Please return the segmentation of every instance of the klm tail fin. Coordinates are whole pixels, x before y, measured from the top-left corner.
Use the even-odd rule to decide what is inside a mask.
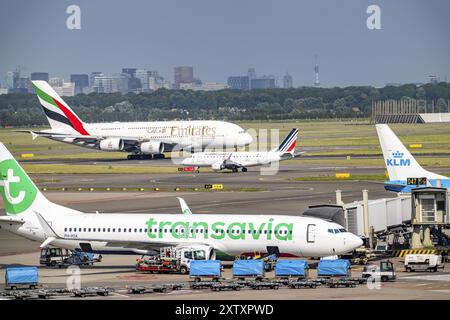
[[[403,181],[409,178],[416,178],[425,177],[428,179],[448,179],[447,177],[433,173],[424,169],[420,165],[391,129],[385,124],[377,124],[376,128],[383,154],[390,181]]]
[[[72,212],[78,212],[61,206],[48,201],[40,191],[22,168],[13,157],[4,145],[0,141],[0,191],[5,209],[7,215],[20,215],[28,213],[33,213],[33,211],[44,213],[47,215]]]
[[[279,153],[285,154],[287,153],[294,154],[296,143],[297,138],[299,130],[297,128],[293,128],[283,141],[274,151],[281,152]]]
[[[46,81],[31,81],[38,97],[40,103],[52,129],[66,129],[70,132],[82,135],[89,135],[85,128],[84,124],[81,120],[65,102]]]

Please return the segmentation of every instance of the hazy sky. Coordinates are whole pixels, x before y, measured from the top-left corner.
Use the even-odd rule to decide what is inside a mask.
[[[318,54],[321,81],[324,86],[371,85],[382,85],[386,83],[427,82],[429,75],[450,76],[450,1],[446,0],[339,0],[278,0],[179,0],[126,0],[0,0],[0,75],[23,65],[25,72],[48,71],[52,76],[67,76],[71,73],[89,73],[97,70],[109,74],[120,72],[122,67],[140,67],[158,71],[173,82],[173,67],[179,65],[193,65],[195,76],[205,81],[226,82],[227,76],[245,74],[249,67],[255,67],[258,75],[267,74],[277,75],[280,84],[286,70],[293,76],[295,86],[312,85],[314,78],[314,54]],[[366,25],[367,15],[366,10],[371,3],[381,6],[381,30],[369,30]],[[81,7],[81,30],[70,30],[66,28],[67,8],[71,3]]]

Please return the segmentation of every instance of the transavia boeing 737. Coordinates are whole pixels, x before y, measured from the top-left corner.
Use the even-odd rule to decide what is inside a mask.
[[[278,147],[268,152],[201,152],[193,154],[190,157],[183,160],[182,164],[186,166],[205,167],[210,167],[214,170],[218,171],[228,169],[236,173],[240,167],[242,172],[246,172],[248,167],[266,165],[275,162],[291,159],[295,157],[294,152],[298,133],[298,129],[294,128],[290,132]]]
[[[389,177],[389,181],[385,182],[385,189],[389,191],[400,192],[409,192],[414,188],[428,186],[437,187],[437,180],[439,180],[442,187],[450,188],[450,178],[426,170],[419,165],[419,164],[387,124],[377,124],[376,128]]]
[[[79,146],[107,151],[121,151],[130,153],[128,159],[148,159],[154,156],[159,158],[163,157],[163,152],[169,152],[173,150],[183,150],[190,151],[227,146],[232,147],[242,147],[252,143],[252,137],[240,127],[231,123],[220,121],[176,121],[154,122],[124,122],[102,123],[84,123],[61,98],[46,81],[32,81],[41,105],[52,129],[36,132],[31,131],[33,139],[39,136],[62,142],[74,144]]]
[[[209,248],[207,258],[213,258],[220,253],[233,256],[259,251],[263,253],[274,249],[284,256],[331,256],[349,252],[362,245],[362,240],[354,234],[347,232],[341,225],[316,218],[296,216],[270,215],[237,215],[191,214],[184,201],[180,201],[184,214],[88,214],[61,206],[47,200],[4,146],[0,142],[0,190],[7,216],[0,217],[0,227],[29,239],[40,242],[42,247],[52,245],[73,250],[79,248],[85,251],[107,254],[151,254],[160,247],[169,246],[205,246]]]

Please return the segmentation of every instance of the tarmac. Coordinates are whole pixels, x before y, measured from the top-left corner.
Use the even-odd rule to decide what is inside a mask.
[[[362,189],[369,189],[369,198],[373,199],[397,196],[385,190],[381,181],[348,181],[342,180],[320,181],[293,181],[289,178],[305,176],[333,175],[337,172],[350,172],[354,174],[383,174],[385,169],[381,167],[358,167],[311,165],[301,164],[301,160],[294,164],[282,164],[277,175],[262,175],[258,167],[250,168],[247,173],[216,172],[182,172],[171,174],[111,174],[33,175],[32,179],[37,179],[39,188],[94,188],[94,191],[52,191],[43,193],[52,201],[84,212],[115,213],[170,213],[177,214],[181,212],[176,197],[184,197],[194,214],[268,214],[301,215],[308,206],[335,203],[335,190],[342,190],[343,202],[350,202],[362,199]],[[81,269],[82,286],[110,286],[116,289],[115,293],[106,299],[268,299],[450,299],[450,273],[426,274],[408,274],[400,272],[397,282],[382,283],[380,289],[369,289],[365,284],[354,288],[280,289],[274,292],[247,290],[212,293],[209,289],[195,291],[188,289],[166,293],[155,293],[139,296],[128,294],[126,286],[155,284],[167,282],[185,282],[189,280],[187,276],[172,274],[157,275],[136,273],[134,267],[136,256],[105,255],[103,261],[92,267]],[[30,241],[0,230],[0,278],[4,278],[4,267],[12,264],[27,265],[39,265],[39,243]],[[69,276],[64,269],[54,269],[40,266],[40,279],[43,285],[51,287],[64,287]],[[159,188],[159,191],[95,191],[95,188],[130,187]],[[169,165],[170,160],[156,161],[124,161],[128,165]],[[204,191],[204,184],[223,184],[224,191]],[[231,278],[230,269],[225,269],[225,277]],[[355,277],[360,273],[361,269],[357,268],[352,273]],[[401,260],[397,264],[401,270]],[[173,191],[179,187],[181,191]],[[192,191],[196,187],[200,191]]]

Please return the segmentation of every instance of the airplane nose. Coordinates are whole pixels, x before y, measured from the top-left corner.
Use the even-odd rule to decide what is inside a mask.
[[[246,134],[245,132],[244,137],[245,144],[251,144],[253,141],[253,139],[251,135],[247,133]]]
[[[361,238],[357,236],[352,234],[346,239],[347,244],[351,251],[359,247],[363,244],[363,242]]]

